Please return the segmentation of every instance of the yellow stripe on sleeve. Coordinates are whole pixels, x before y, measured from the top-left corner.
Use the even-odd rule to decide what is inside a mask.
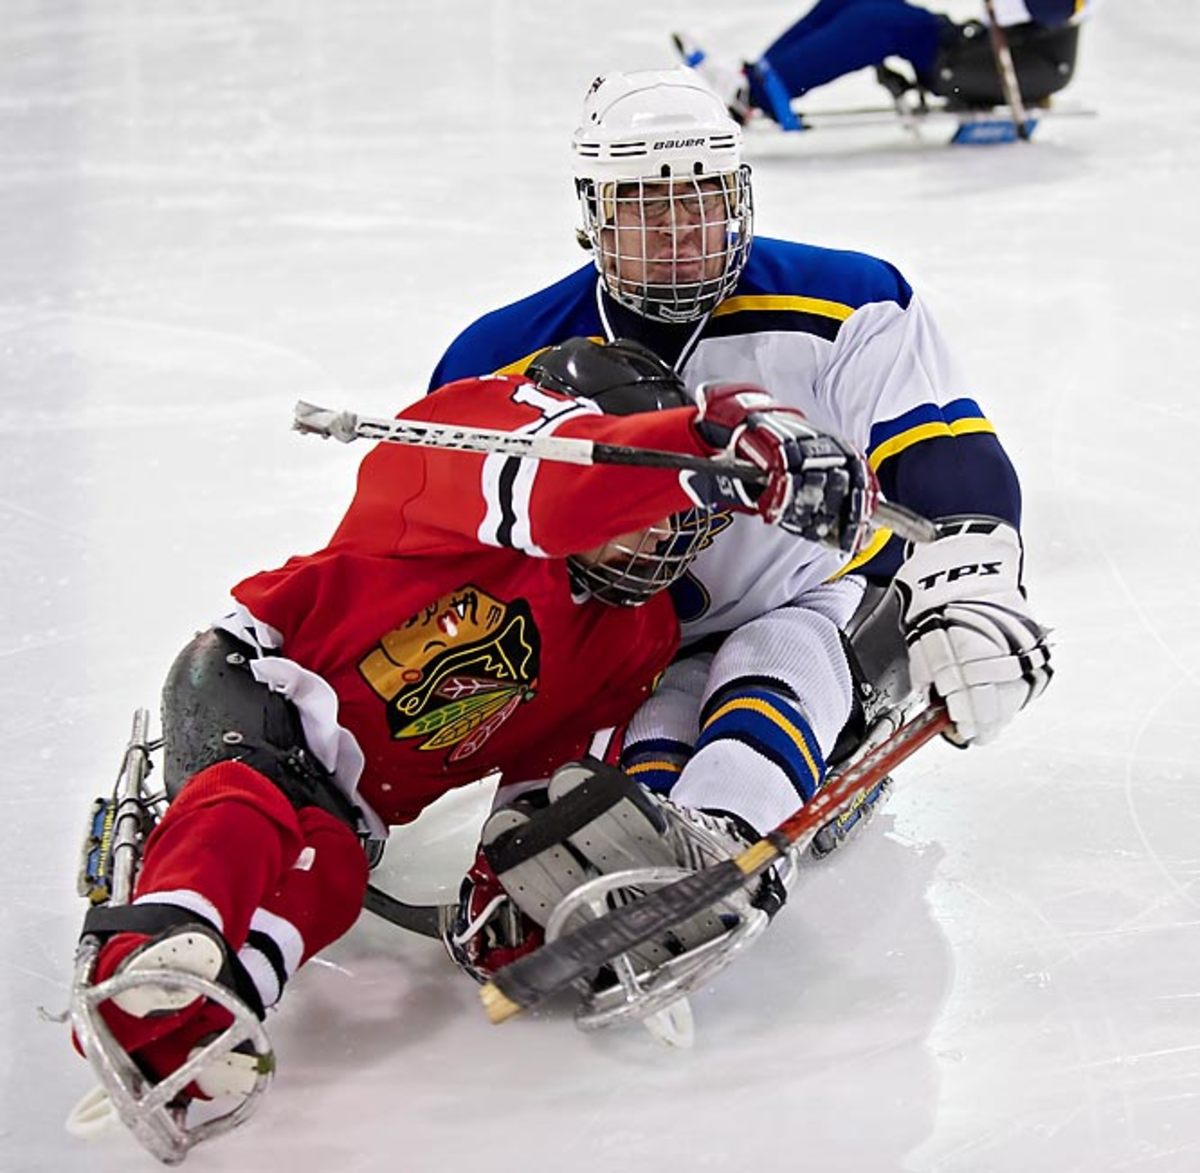
[[[746,295],[731,297],[719,305],[711,314],[714,318],[734,313],[751,311],[800,312],[845,321],[855,312],[852,306],[823,299],[786,295]]]
[[[883,548],[892,536],[892,531],[884,526],[876,530],[867,545],[857,555],[824,581],[830,582],[835,581],[845,575],[853,572],[876,556]]]
[[[989,420],[979,418],[957,420],[950,423],[940,421],[925,423],[905,431],[883,442],[869,453],[868,462],[876,472],[885,460],[922,441],[941,436],[956,436],[974,433],[995,433],[995,427]]]

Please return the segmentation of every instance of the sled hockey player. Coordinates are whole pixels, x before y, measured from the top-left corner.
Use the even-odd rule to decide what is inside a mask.
[[[235,610],[186,646],[169,672],[162,697],[166,810],[146,838],[131,903],[92,910],[83,929],[101,941],[91,985],[166,969],[226,986],[261,1019],[301,964],[349,930],[362,906],[368,871],[364,842],[378,841],[446,791],[499,771],[505,781],[550,780],[549,796],[571,828],[613,826],[682,867],[730,856],[748,841],[735,820],[686,809],[654,796],[602,761],[615,730],[629,720],[678,649],[678,624],[668,588],[704,547],[726,539],[720,528],[734,510],[814,551],[802,534],[832,542],[836,561],[859,546],[875,497],[865,459],[753,387],[715,387],[698,407],[668,366],[636,344],[575,340],[545,351],[520,375],[465,379],[417,402],[401,418],[749,460],[763,473],[759,492],[732,491],[729,478],[663,468],[594,466],[381,444],[361,464],[355,497],[327,546],[234,586]],[[205,1048],[232,1020],[228,1009],[196,993],[149,981],[131,985],[98,1006],[108,1031],[152,1084],[187,1064],[192,1074],[181,1101],[248,1094],[257,1079],[256,1055],[233,1051],[207,1062]],[[513,811],[490,829],[491,855],[501,875],[530,856]],[[778,907],[774,878],[744,899]],[[710,918],[690,926],[693,941],[726,926]]]
[[[803,120],[794,113],[791,103],[814,89],[862,68],[875,67],[880,81],[896,97],[915,87],[946,98],[958,108],[991,107],[1006,102],[984,21],[958,21],[905,0],[820,0],[800,19],[793,24],[754,61],[739,62],[706,51],[688,33],[673,33],[672,40],[684,64],[695,69],[723,100],[732,118],[743,124],[757,112],[790,130],[804,129]],[[1087,0],[994,0],[994,14],[1012,52],[1021,94],[1028,103],[1042,102],[1069,82],[1074,65],[1078,24],[1088,7]],[[883,64],[887,58],[902,58],[914,72],[912,80]]]
[[[833,758],[853,747],[837,744],[856,700],[898,704],[913,691],[944,699],[953,724],[947,736],[961,746],[990,741],[1051,679],[1045,629],[1034,619],[1022,585],[1019,484],[1013,467],[920,298],[894,266],[867,255],[752,236],[752,191],[738,127],[713,92],[690,69],[680,69],[611,74],[592,83],[573,142],[583,242],[593,261],[550,286],[476,320],[455,339],[436,368],[431,385],[485,372],[520,373],[546,348],[571,335],[638,340],[672,365],[695,396],[728,380],[754,383],[867,454],[885,496],[939,522],[939,540],[913,549],[884,530],[853,561],[736,515],[672,587],[684,648],[627,732],[620,763],[649,789],[690,806],[731,810],[764,832],[811,798]],[[860,683],[840,661],[838,630],[850,622]],[[861,809],[826,830],[825,851],[856,823]],[[509,940],[498,930],[483,943],[507,962]],[[868,592],[852,619],[854,597],[865,585]],[[564,875],[559,895],[576,881]]]

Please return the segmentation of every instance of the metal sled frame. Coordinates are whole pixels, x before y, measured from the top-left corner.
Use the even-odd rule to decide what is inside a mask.
[[[721,971],[759,937],[770,921],[763,910],[719,904],[736,922],[726,933],[656,966],[640,968],[624,953],[610,963],[616,982],[596,991],[590,982],[577,984],[582,999],[575,1016],[576,1025],[585,1032],[640,1021],[655,1037],[671,1045],[689,1046],[693,1035],[692,1017],[686,994]],[[687,869],[664,867],[620,871],[594,878],[564,897],[553,911],[545,931],[547,943],[579,927],[584,920],[598,918],[611,911],[610,894],[623,889],[650,889],[665,886],[692,874]],[[911,693],[898,700],[888,701],[881,693],[879,708],[869,714],[867,730],[852,755],[838,767],[839,774],[886,742],[904,723],[908,715],[921,704],[921,698]],[[776,868],[782,884],[790,893],[801,871],[821,864],[807,839],[785,854]],[[862,817],[869,821],[870,809]]]
[[[116,1115],[148,1152],[167,1165],[180,1163],[195,1144],[230,1131],[244,1121],[257,1107],[259,1099],[273,1078],[274,1060],[269,1038],[254,1013],[229,990],[199,976],[168,970],[147,970],[118,975],[94,986],[91,980],[99,945],[95,936],[85,938],[76,956],[76,972],[69,1017],[77,1037]],[[166,1078],[156,1083],[149,1080],[111,1034],[98,1013],[98,1004],[115,995],[144,984],[194,992],[223,1006],[234,1016],[234,1023]],[[180,1094],[207,1064],[248,1040],[254,1044],[257,1074],[252,1092],[229,1111],[204,1121],[188,1124],[188,1105],[180,1100]],[[85,1101],[91,1112],[101,1111],[94,1095]]]
[[[862,127],[898,125],[911,134],[919,136],[922,130],[937,127],[953,130],[949,142],[958,145],[1015,141],[1016,133],[1008,106],[1000,105],[983,110],[953,109],[935,99],[931,102],[915,99],[909,103],[899,99],[893,106],[870,106],[804,112],[799,130],[848,129]],[[1096,110],[1076,105],[1056,104],[1049,107],[1034,107],[1027,110],[1026,126],[1030,135],[1042,119],[1096,117]]]
[[[639,968],[628,955],[621,955],[610,963],[616,982],[598,991],[588,984],[581,987],[582,1002],[574,1015],[577,1027],[589,1031],[638,1021],[663,1041],[676,1045],[691,1044],[691,1014],[685,998],[689,991],[712,978],[759,937],[769,922],[767,914],[759,909],[729,906],[726,910],[735,922],[727,932],[659,965]],[[669,866],[626,870],[595,877],[569,894],[556,906],[545,929],[548,942],[579,926],[582,919],[599,917],[610,911],[609,895],[621,889],[650,889],[672,883],[691,874],[688,870]],[[790,887],[796,869],[790,866],[782,869],[784,884]]]
[[[114,1112],[144,1148],[165,1164],[179,1164],[194,1145],[234,1129],[253,1113],[274,1075],[274,1058],[270,1040],[254,1013],[231,990],[197,975],[162,969],[119,974],[94,985],[95,964],[102,944],[98,935],[86,934],[78,945],[68,1016],[78,1041],[102,1086],[79,1103],[67,1124],[74,1132],[87,1135]],[[99,1015],[99,1003],[143,984],[194,992],[222,1006],[233,1016],[233,1023],[165,1079],[152,1083],[117,1041]],[[157,801],[146,793],[145,780],[150,771],[150,755],[159,745],[148,738],[149,713],[141,708],[134,715],[132,733],[113,794],[114,815],[110,842],[103,846],[111,879],[109,905],[129,904],[140,859],[140,836],[146,813]],[[183,1090],[205,1066],[248,1041],[254,1046],[256,1077],[251,1093],[228,1111],[203,1120],[188,1121],[189,1105],[182,1097]]]

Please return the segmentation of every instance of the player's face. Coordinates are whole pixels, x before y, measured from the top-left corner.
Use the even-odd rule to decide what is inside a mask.
[[[660,542],[673,539],[674,531],[668,519],[654,525],[622,534],[601,545],[577,555],[578,560],[586,565],[629,566],[636,564],[640,556],[648,560],[657,552]]]
[[[719,176],[702,179],[618,184],[607,212],[608,226],[601,231],[601,249],[607,271],[621,283],[635,290],[645,286],[679,288],[719,279],[725,268],[729,205],[724,181]]]

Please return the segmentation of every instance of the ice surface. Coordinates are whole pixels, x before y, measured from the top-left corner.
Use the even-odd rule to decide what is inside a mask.
[[[1200,33],[1194,0],[1104,6],[1085,36],[1072,99],[1098,107],[1098,120],[1045,123],[1032,145],[956,150],[892,130],[751,138],[761,232],[879,253],[899,264],[937,310],[1024,477],[1029,587],[1039,615],[1058,628],[1053,689],[995,746],[963,753],[935,746],[901,773],[891,805],[857,845],[812,874],[764,941],[695,1000],[697,1047],[674,1054],[639,1032],[584,1037],[558,1008],[493,1028],[437,946],[368,919],[299,976],[272,1028],[282,1072],[261,1113],[244,1130],[188,1158],[195,1170],[397,1172],[774,1168],[873,1173],[1054,1173],[1200,1169],[1200,619],[1194,469],[1198,407],[1196,279]],[[495,0],[433,5],[374,2],[5,0],[0,52],[0,629],[3,852],[0,874],[0,1169],[148,1170],[154,1162],[121,1133],[89,1146],[64,1134],[62,1119],[93,1078],[36,1008],[63,1008],[82,908],[72,885],[87,802],[110,785],[136,704],[152,706],[174,651],[221,609],[232,581],[323,542],[347,499],[359,453],[288,432],[297,397],[382,414],[419,393],[444,344],[478,311],[541,285],[578,264],[567,143],[583,88],[603,68],[665,65],[673,27],[751,56],[794,14],[789,6],[665,0],[599,7]],[[483,795],[462,793],[391,848],[385,880],[410,900],[452,892]],[[813,105],[879,100],[864,75],[831,86]]]

